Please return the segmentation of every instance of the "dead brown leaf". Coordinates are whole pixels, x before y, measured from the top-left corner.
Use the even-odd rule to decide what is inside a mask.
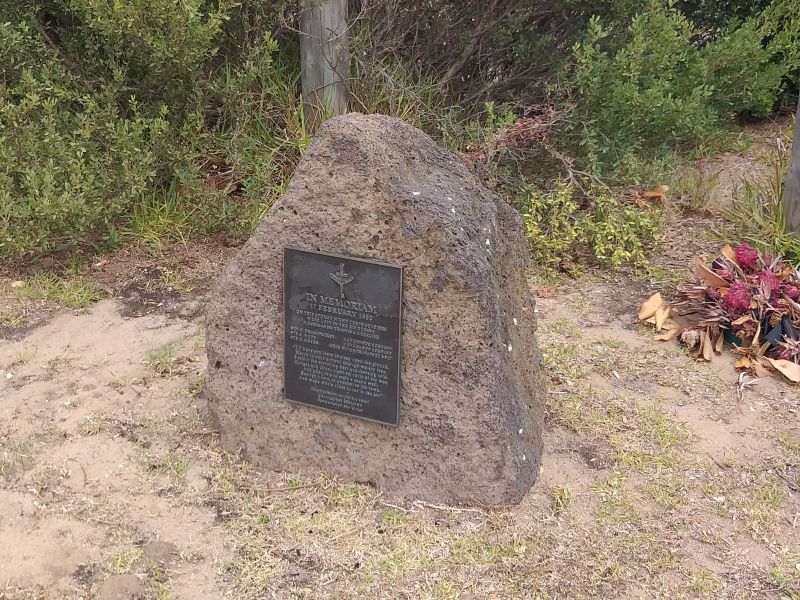
[[[735,368],[740,369],[749,369],[752,364],[751,360],[746,356],[741,357],[735,364]]]
[[[719,354],[722,352],[724,345],[724,333],[720,332],[717,338],[714,349],[717,354]]]
[[[663,333],[655,335],[653,339],[660,341],[669,341],[673,339],[680,331],[680,327],[668,329]]]
[[[707,334],[705,329],[699,331],[699,339],[697,349],[698,347],[696,358],[700,360],[703,356],[703,350],[705,343],[705,339]]]
[[[666,192],[670,189],[669,186],[664,185],[660,185],[652,190],[641,193],[641,197],[651,199],[655,198],[660,199],[664,199]]]
[[[663,302],[661,295],[657,292],[645,301],[642,305],[639,312],[638,319],[640,321],[645,321],[656,315],[656,312]]]
[[[758,341],[760,337],[761,329],[761,323],[759,322],[754,336],[751,343],[751,347],[755,349],[758,345]],[[763,354],[763,350],[758,352],[759,355]]]
[[[721,248],[721,253],[732,262],[736,263],[736,259],[735,252],[730,244],[726,244]]]
[[[759,360],[753,361],[753,370],[758,377],[768,377],[771,375],[770,371],[763,366]]]
[[[800,364],[795,363],[784,359],[773,359],[766,357],[764,357],[770,364],[792,382],[800,383]]]
[[[703,354],[703,358],[707,361],[711,361],[714,355],[714,349],[710,333],[707,329],[704,339],[702,349]]]
[[[702,263],[704,262],[699,257],[695,257],[695,263],[697,272],[709,286],[715,289],[719,289],[724,287],[728,287],[728,282],[717,275]]]
[[[655,318],[655,331],[660,332],[670,315],[671,307],[667,304],[663,304],[656,309]]]

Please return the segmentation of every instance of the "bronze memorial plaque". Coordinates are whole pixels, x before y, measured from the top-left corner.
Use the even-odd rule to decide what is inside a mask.
[[[285,248],[284,253],[284,394],[286,399],[390,425],[397,425],[399,421],[400,350],[402,295],[402,268],[370,260]]]

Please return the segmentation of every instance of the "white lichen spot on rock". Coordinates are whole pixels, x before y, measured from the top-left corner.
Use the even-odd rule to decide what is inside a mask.
[[[515,326],[518,325],[518,321],[516,317],[513,318],[513,323]]]
[[[490,240],[488,237],[485,242],[485,243],[488,247],[490,244]]]
[[[422,193],[418,191],[414,191],[411,193],[415,196],[418,196]]]

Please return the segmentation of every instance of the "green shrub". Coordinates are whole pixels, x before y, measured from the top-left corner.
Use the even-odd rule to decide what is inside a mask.
[[[0,2],[0,257],[31,256],[80,245],[114,246],[127,236],[153,243],[181,240],[222,230],[245,234],[280,194],[309,139],[299,96],[296,33],[278,25],[297,3],[286,0],[127,0],[119,3],[90,0],[7,0]],[[553,25],[539,29],[541,3],[504,1],[491,31],[481,36],[481,50],[455,70],[448,88],[438,79],[461,61],[472,40],[457,27],[444,33],[448,13],[455,22],[474,23],[467,17],[480,6],[446,1],[406,3],[392,0],[385,11],[370,11],[353,23],[353,109],[395,115],[418,126],[452,149],[499,155],[495,137],[519,117],[516,100],[542,100],[540,83],[571,56],[574,63],[556,90],[573,109],[554,138],[542,143],[577,158],[577,168],[620,179],[657,179],[683,155],[716,144],[731,113],[767,114],[779,89],[782,64],[799,64],[791,44],[797,29],[791,9],[798,0],[773,0],[765,13],[722,6],[702,10],[702,31],[668,4],[615,0],[588,7],[576,0],[552,4]],[[552,213],[553,224],[561,220],[571,248],[588,247],[596,259],[614,265],[639,259],[603,246],[609,240],[633,246],[621,232],[632,218],[600,194],[588,210],[594,220]],[[551,177],[531,168],[533,152],[482,173],[497,189],[517,189],[520,177]],[[397,22],[428,33],[428,61],[401,26],[391,40],[381,34]],[[565,50],[592,14],[602,15],[605,25],[595,18],[571,55]],[[449,89],[473,99],[459,105],[445,93]],[[287,39],[277,43],[269,32],[288,31]],[[750,19],[733,26],[725,15]],[[637,6],[642,12],[628,24],[627,17]],[[567,243],[543,233],[549,244]],[[369,54],[371,45],[387,51]],[[539,147],[537,157],[551,156]],[[571,210],[565,197],[561,209]]]
[[[772,53],[762,45],[762,36],[751,21],[730,30],[699,48],[696,42],[699,32],[689,20],[674,8],[655,3],[634,17],[624,32],[613,32],[603,27],[597,18],[591,19],[585,39],[573,48],[574,62],[558,91],[576,107],[561,131],[562,138],[571,149],[594,173],[626,179],[637,179],[637,166],[656,160],[668,166],[671,156],[696,152],[711,143],[725,128],[730,114],[746,112],[762,116],[771,110],[781,86],[781,68],[771,63]]]
[[[705,46],[699,52],[699,59],[703,69],[704,78],[710,83],[711,89],[710,103],[722,121],[729,114],[750,114],[757,117],[766,117],[772,112],[781,86],[781,80],[785,70],[784,66],[775,61],[775,52],[763,45],[764,37],[753,21],[747,21],[738,27],[734,28]]]
[[[197,92],[197,83],[202,79],[217,51],[229,13],[236,4],[233,0],[219,0],[212,2],[205,0],[127,0],[123,2],[99,2],[95,0],[6,0],[0,11],[0,17],[11,22],[35,23],[43,41],[58,50],[60,60],[93,88],[111,80],[118,82],[122,101],[133,94],[142,102],[154,101],[156,110],[163,103],[175,110],[190,102]]]
[[[786,77],[793,80],[795,84],[800,83],[800,0],[773,0],[754,20],[759,24],[759,31],[768,41],[768,49],[780,58],[780,64]]]
[[[551,191],[543,191],[533,186],[524,187],[516,198],[515,203],[523,218],[526,236],[530,242],[534,263],[544,272],[552,272],[556,270],[569,270],[577,263],[593,261],[616,270],[624,265],[641,266],[645,264],[647,250],[655,240],[657,221],[655,213],[621,203],[606,190],[593,190],[590,198],[580,198],[576,187],[562,181]]]
[[[92,93],[87,93],[56,57],[26,25],[0,24],[0,193],[0,256],[52,250],[97,236],[115,238],[115,220],[127,213],[155,177],[159,144],[167,124],[161,116],[142,117],[134,97],[123,104],[126,114],[120,117],[116,86],[111,82]]]
[[[150,241],[183,239],[224,229],[237,233],[250,230],[266,204],[278,194],[306,139],[296,97],[297,66],[275,58],[281,50],[261,28],[255,36],[249,24],[260,23],[285,3],[250,4],[245,8],[233,2],[155,0],[124,2],[10,0],[0,6],[0,257],[39,254],[81,244],[113,246],[126,234]],[[218,50],[225,46],[231,62],[226,63]]]

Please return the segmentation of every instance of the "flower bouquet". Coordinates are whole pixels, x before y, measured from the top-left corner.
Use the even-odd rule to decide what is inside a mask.
[[[769,375],[768,366],[776,369],[792,381],[800,381],[800,270],[778,257],[769,257],[746,244],[734,248],[727,244],[710,267],[696,258],[695,281],[678,287],[676,302],[671,305],[663,303],[658,293],[643,304],[639,317],[641,321],[655,324],[657,339],[671,339],[677,336],[680,342],[696,351],[699,359],[709,360],[728,343],[734,346],[740,357],[736,364],[737,368],[752,370],[759,376]]]

